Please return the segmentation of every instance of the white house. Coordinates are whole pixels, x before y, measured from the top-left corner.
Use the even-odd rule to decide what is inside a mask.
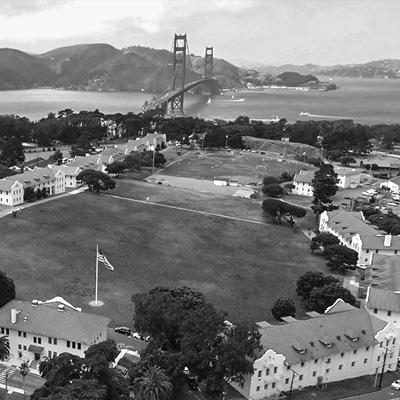
[[[284,318],[287,323],[278,325],[270,325],[266,322],[259,323],[260,328],[262,349],[254,363],[254,374],[246,377],[244,387],[231,383],[238,391],[248,399],[258,400],[271,398],[295,389],[299,389],[311,386],[321,386],[331,382],[354,378],[361,376],[377,374],[383,370],[396,370],[397,356],[399,348],[398,331],[391,322],[386,322],[370,314],[364,309],[358,309],[349,305],[339,299],[322,315],[315,312],[308,313],[311,318],[304,320],[297,320],[291,317]]]
[[[117,146],[118,149],[122,150],[125,155],[127,155],[132,152],[153,151],[159,149],[166,146],[166,135],[164,134],[152,133],[148,133],[145,137],[139,138],[135,140],[128,140],[128,142],[124,144],[118,145]]]
[[[301,170],[300,169],[299,173],[295,174],[293,181],[294,188],[292,191],[293,194],[295,194],[307,196],[313,196],[313,190],[312,181],[314,178],[315,171]]]
[[[10,347],[10,360],[17,363],[28,362],[31,368],[36,368],[37,362],[44,357],[54,357],[63,352],[68,352],[84,358],[84,353],[91,345],[107,339],[107,329],[110,319],[105,317],[81,312],[81,308],[76,308],[60,297],[56,297],[44,302],[36,300],[30,302],[18,300],[12,300],[0,309],[0,334],[8,336]]]
[[[360,185],[361,179],[361,172],[359,169],[340,167],[335,167],[334,170],[337,175],[338,181],[339,179],[338,186],[341,188],[355,188]]]
[[[348,212],[341,210],[336,210],[328,212],[326,211],[321,214],[319,228],[320,232],[329,232],[336,236],[342,244],[357,251],[359,255],[359,263],[366,263],[370,265],[372,254],[393,255],[397,254],[400,250],[400,237],[391,235],[384,232],[366,222],[362,212]]]
[[[390,191],[395,192],[396,192],[400,191],[400,176],[396,177],[395,177],[388,180],[380,183],[380,187],[386,187],[390,189]]]
[[[12,206],[20,204],[24,202],[23,198],[24,192],[22,183],[15,179],[14,180],[0,179],[0,204],[5,205]]]
[[[80,184],[78,183],[76,178],[82,170],[82,168],[77,166],[75,167],[68,164],[63,164],[59,166],[55,165],[54,164],[51,168],[55,171],[61,170],[65,175],[65,188],[77,188]]]

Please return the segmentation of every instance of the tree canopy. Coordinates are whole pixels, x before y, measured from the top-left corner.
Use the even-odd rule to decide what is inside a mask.
[[[11,300],[15,298],[16,294],[15,285],[12,279],[8,277],[7,277],[6,273],[0,271],[0,308]]]
[[[102,172],[94,170],[88,169],[79,173],[76,179],[88,185],[90,191],[97,191],[95,192],[103,191],[107,191],[115,188],[117,183],[106,174]]]
[[[333,270],[337,270],[341,272],[344,272],[349,269],[353,271],[356,267],[358,259],[358,255],[357,251],[341,245],[337,244],[333,244],[325,248],[323,252],[323,257],[328,260],[328,267]]]
[[[265,217],[270,217],[275,222],[281,223],[282,217],[286,215],[289,217],[288,221],[289,225],[293,226],[294,222],[294,218],[303,218],[307,212],[305,208],[288,203],[278,199],[273,198],[269,198],[264,200],[262,204],[262,211]]]
[[[199,381],[205,381],[209,390],[220,388],[224,379],[234,380],[242,384],[246,374],[252,372],[254,357],[254,352],[259,346],[260,333],[255,330],[249,330],[242,325],[234,326],[225,324],[226,313],[216,310],[204,297],[198,290],[186,287],[175,288],[156,287],[148,293],[132,295],[132,300],[135,305],[135,327],[141,335],[149,335],[151,339],[149,346],[139,364],[147,365],[152,362],[162,367],[176,388],[182,381],[182,375],[183,367],[187,367],[192,375]]]
[[[23,149],[22,143],[18,138],[11,137],[2,145],[1,150],[0,159],[0,163],[8,167],[14,166],[21,163],[25,160],[24,150]]]
[[[326,276],[321,272],[315,271],[308,271],[299,278],[296,283],[296,291],[297,295],[301,296],[305,300],[309,299],[311,291],[315,288],[320,288],[326,285],[333,283],[341,283],[338,279],[330,275]]]
[[[289,316],[295,317],[296,309],[293,299],[286,297],[281,297],[276,300],[271,310],[271,312],[275,319],[279,321],[281,321],[283,316],[284,317]]]

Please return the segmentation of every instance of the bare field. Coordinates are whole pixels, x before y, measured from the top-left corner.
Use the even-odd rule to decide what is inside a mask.
[[[133,306],[130,300],[132,294],[148,290],[156,285],[175,286],[188,285],[199,289],[216,307],[228,311],[232,321],[243,321],[250,324],[260,320],[271,320],[270,309],[275,298],[285,296],[294,297],[301,317],[301,306],[294,292],[296,279],[307,270],[326,270],[324,260],[310,253],[308,239],[300,232],[295,232],[285,226],[251,223],[252,219],[261,223],[260,202],[208,194],[195,193],[174,188],[137,182],[127,178],[117,180],[117,189],[109,194],[101,195],[87,192],[28,207],[16,218],[8,216],[0,220],[2,239],[0,243],[1,269],[15,281],[18,298],[44,300],[59,295],[84,310],[111,317],[113,326],[121,324],[133,327]],[[115,267],[113,273],[100,265],[99,298],[105,305],[94,309],[88,304],[94,297],[96,244],[102,247],[109,260]],[[248,219],[249,222],[196,213],[195,210]],[[162,204],[189,209],[183,210],[163,207]],[[150,202],[144,201],[148,194]]]

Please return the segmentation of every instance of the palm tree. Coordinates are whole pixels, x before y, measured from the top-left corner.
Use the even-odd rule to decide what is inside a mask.
[[[172,384],[169,380],[168,376],[157,366],[149,366],[145,368],[142,376],[135,378],[133,385],[134,392],[138,400],[168,400],[171,396],[173,388]]]
[[[0,360],[3,361],[9,357],[10,352],[10,348],[8,336],[1,336],[0,339]]]
[[[27,362],[23,362],[19,367],[19,371],[22,376],[23,380],[23,390],[24,394],[23,395],[25,400],[25,378],[29,371],[29,367]]]

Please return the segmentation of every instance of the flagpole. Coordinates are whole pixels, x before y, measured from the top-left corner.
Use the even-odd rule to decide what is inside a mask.
[[[96,274],[95,291],[95,303],[97,306],[98,300],[98,245],[96,245]]]

